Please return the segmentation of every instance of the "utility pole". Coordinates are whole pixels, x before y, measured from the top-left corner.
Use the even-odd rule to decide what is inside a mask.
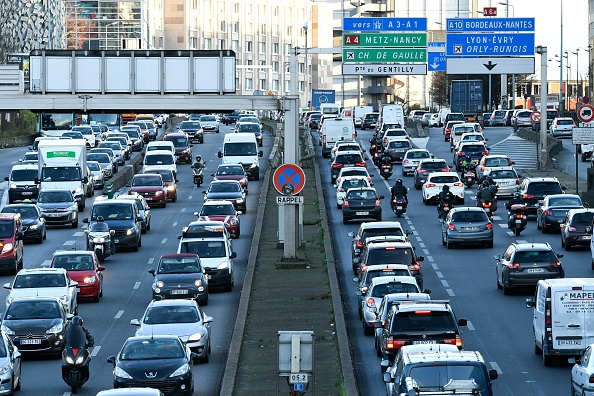
[[[546,171],[548,160],[547,133],[547,99],[548,95],[547,88],[547,46],[536,46],[536,52],[541,55],[541,102],[540,131],[540,142],[539,153],[540,155],[539,170]]]

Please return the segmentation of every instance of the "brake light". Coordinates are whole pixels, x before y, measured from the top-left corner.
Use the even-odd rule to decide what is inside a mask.
[[[482,154],[484,156],[488,155],[488,151],[483,151]]]
[[[364,244],[359,240],[356,241],[356,246],[359,247],[364,247]]]
[[[544,214],[548,216],[554,216],[554,213],[550,210],[545,210]]]
[[[557,268],[561,266],[561,262],[557,261],[553,261],[551,262],[550,263],[551,267]]]
[[[381,206],[381,201],[380,200],[376,200],[375,203],[376,208],[377,206]]]
[[[463,185],[464,184],[460,182],[456,182],[455,184],[454,182],[454,186],[458,187],[462,187]]]
[[[466,153],[461,151],[459,153],[458,151],[458,156],[461,157],[466,155]]]
[[[535,198],[534,197],[534,195],[525,193],[522,197],[525,199]]]
[[[386,247],[385,250],[395,250],[396,248],[392,246],[390,247]]]
[[[516,178],[516,185],[517,185],[521,184],[519,182],[519,178]]]
[[[551,316],[551,305],[550,298],[547,298],[545,302],[545,325],[549,325],[550,326],[552,321]],[[551,329],[547,327],[546,332],[547,334],[550,338]]]
[[[509,263],[508,262],[507,267],[512,268],[518,268],[520,267],[520,263],[516,262],[517,263]]]
[[[426,188],[436,187],[435,186],[437,185],[433,183],[425,183]]]
[[[456,336],[456,338],[450,339],[444,339],[444,344],[454,345],[460,349],[462,349],[463,345],[463,343],[460,337]]]
[[[484,171],[485,167],[483,164],[481,167],[481,171]]]
[[[403,163],[409,163],[409,161],[410,160],[407,159],[403,160]]]
[[[413,312],[418,315],[423,315],[430,314],[433,312],[429,310],[416,310],[418,311]]]
[[[448,226],[448,229],[452,231],[456,231],[456,229],[455,225],[450,223]]]
[[[590,376],[589,379],[589,383],[594,383],[594,376]]]
[[[334,162],[333,164],[332,162],[332,168],[339,168],[343,166],[341,165],[343,164],[339,163]]]
[[[361,265],[360,272],[362,273],[366,272],[368,267],[367,265],[363,265],[362,267]]]
[[[350,206],[349,202],[345,200],[343,203],[343,207],[348,207]]]
[[[418,263],[413,263],[412,266],[413,270],[416,271],[420,271],[421,269],[421,265]]]
[[[427,170],[425,169],[417,169],[417,173],[427,173]]]
[[[366,167],[366,166],[365,162],[356,162],[355,166],[356,165],[358,167]]]
[[[336,190],[339,192],[344,192],[344,189],[340,187]]]
[[[386,341],[386,349],[399,349],[406,344],[406,341],[404,340],[395,340],[391,338]]]
[[[448,168],[442,168],[441,171],[444,172],[448,172],[451,170]]]
[[[485,227],[486,230],[488,230],[492,229],[492,223],[487,223]]]
[[[375,300],[372,298],[368,298],[366,301],[366,306],[370,308],[375,307]]]

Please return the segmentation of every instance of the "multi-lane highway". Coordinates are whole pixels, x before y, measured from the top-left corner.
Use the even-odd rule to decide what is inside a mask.
[[[152,275],[146,271],[155,267],[161,255],[176,252],[181,228],[195,219],[194,212],[200,209],[203,201],[202,191],[207,187],[220,160],[216,154],[221,146],[225,133],[231,131],[231,127],[221,126],[221,133],[205,133],[204,144],[193,144],[193,155],[200,154],[207,165],[205,183],[198,189],[192,183],[192,173],[189,165],[178,165],[178,202],[168,204],[164,209],[152,208],[152,229],[142,236],[143,242],[139,252],[121,251],[104,261],[105,269],[104,296],[99,303],[83,302],[79,303],[79,313],[95,339],[90,379],[80,390],[80,394],[94,395],[100,390],[113,388],[112,365],[106,362],[107,356],[116,355],[127,337],[133,336],[136,328],[129,324],[131,319],[140,318],[152,297]],[[212,325],[212,352],[209,363],[194,365],[195,394],[206,395],[217,395],[223,373],[227,352],[244,277],[244,271],[252,236],[256,211],[249,211],[241,216],[242,232],[240,238],[233,241],[233,247],[237,254],[235,261],[235,286],[232,292],[213,291],[204,311],[215,319]],[[23,365],[22,395],[69,395],[69,387],[61,380],[61,360],[56,358],[25,357]],[[41,266],[50,260],[54,251],[64,249],[85,249],[83,228],[75,229],[68,228],[48,228],[47,239],[42,245],[26,244],[24,256],[24,268],[32,268]],[[0,166],[0,175],[8,175],[11,165],[21,158],[27,148],[2,149],[3,160]],[[258,193],[262,182],[250,181],[250,193],[247,199],[247,207],[256,208]],[[264,138],[264,158],[268,157],[272,140],[267,134]],[[0,289],[0,311],[4,311],[4,300],[9,290]],[[88,217],[94,198],[87,198],[87,206],[81,218]],[[0,277],[0,284],[11,282],[13,277],[2,273]],[[261,160],[261,173],[265,171],[266,161]]]
[[[511,242],[550,242],[557,252],[565,254],[563,261],[567,277],[588,277],[592,275],[589,250],[565,252],[561,250],[559,234],[543,234],[536,230],[535,220],[531,218],[527,229],[519,237],[511,236],[506,227],[504,204],[500,204],[494,220],[495,237],[494,248],[475,247],[457,247],[448,251],[441,243],[441,227],[436,214],[436,207],[422,205],[421,192],[412,188],[412,177],[403,177],[399,165],[395,167],[395,173],[386,183],[381,179],[372,163],[368,161],[368,169],[373,168],[375,188],[387,198],[383,200],[383,220],[398,220],[389,207],[389,188],[399,176],[410,189],[407,215],[400,220],[405,228],[415,231],[411,238],[418,254],[425,256],[423,264],[424,286],[432,290],[432,299],[449,299],[457,316],[468,320],[468,327],[463,329],[464,349],[480,351],[489,366],[499,372],[499,378],[494,381],[494,393],[501,395],[568,395],[571,365],[561,361],[553,367],[544,367],[541,356],[535,354],[532,333],[532,310],[525,307],[525,298],[532,295],[534,289],[522,289],[506,297],[496,288],[494,254],[501,254]],[[384,395],[385,389],[380,371],[380,359],[376,356],[372,337],[364,335],[356,309],[357,300],[351,267],[350,238],[346,233],[357,230],[358,224],[342,225],[340,210],[335,206],[335,190],[330,183],[330,161],[321,158],[321,169],[327,208],[329,212],[342,290],[360,395]],[[438,158],[444,158],[451,164],[452,155],[440,128],[430,128],[429,139],[416,139],[416,145],[425,146]],[[486,128],[485,136],[489,138],[489,145],[494,147],[512,134],[511,128]],[[357,138],[366,149],[369,145],[370,131],[360,131]],[[473,205],[477,187],[467,190],[466,205]],[[523,148],[516,143],[509,154],[513,157]]]

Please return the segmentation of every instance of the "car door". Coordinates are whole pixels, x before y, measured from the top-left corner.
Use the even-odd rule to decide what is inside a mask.
[[[572,378],[572,387],[575,392],[579,394],[581,391],[581,387],[589,382],[589,378],[588,369],[592,349],[589,345],[580,358],[580,363],[573,366],[572,371],[571,380]]]
[[[5,344],[7,348],[7,353],[10,358],[12,364],[13,370],[13,383],[21,383],[21,354],[18,350],[14,345],[10,337],[9,337],[2,331],[2,335]]]

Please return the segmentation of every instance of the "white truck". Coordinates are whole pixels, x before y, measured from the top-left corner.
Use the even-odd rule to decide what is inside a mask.
[[[403,107],[400,105],[391,104],[381,105],[380,111],[380,115],[378,124],[380,125],[378,129],[380,129],[382,124],[400,124],[401,128],[405,128],[405,120]]]
[[[533,308],[533,328],[535,353],[542,354],[544,366],[552,365],[554,357],[563,356],[569,357],[581,355],[589,344],[594,343],[594,278],[561,278],[541,280],[537,284],[535,297],[526,299],[526,307]]]
[[[86,149],[84,140],[74,139],[70,140],[66,139],[59,139],[57,140],[44,140],[40,141],[38,149],[39,154],[38,167],[38,177],[37,179],[40,189],[67,189],[71,191],[78,205],[79,211],[82,211],[85,207],[85,197],[87,196],[88,180],[88,168],[86,162]]]
[[[263,157],[263,150],[258,151],[256,139],[254,133],[248,132],[228,133],[224,139],[222,150],[218,152],[218,157],[222,159],[222,164],[241,164],[250,180],[259,180],[259,157]]]
[[[356,131],[352,119],[348,118],[347,119],[341,118],[330,118],[323,123],[321,131],[322,156],[326,158],[330,157],[331,151],[337,141],[355,141]]]
[[[365,114],[372,113],[373,111],[373,106],[358,106],[354,107],[354,119],[355,127],[356,127],[360,128],[362,123],[363,118]]]

